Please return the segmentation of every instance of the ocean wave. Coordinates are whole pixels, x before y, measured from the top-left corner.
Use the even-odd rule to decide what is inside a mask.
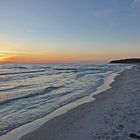
[[[49,87],[48,87],[39,91],[34,92],[30,94],[23,96],[21,96],[9,99],[2,101],[0,101],[0,105],[1,105],[17,100],[24,99],[27,98],[25,99],[29,98],[41,95],[46,94],[54,90],[61,89],[59,88],[64,88],[64,86],[59,86],[53,87],[55,86],[51,86]]]
[[[3,135],[16,128],[31,122],[35,120],[43,117],[49,114],[59,108],[65,106],[65,105],[73,102],[88,95],[92,92],[96,90],[97,88],[97,87],[95,88],[91,87],[91,89],[90,89],[86,92],[81,93],[77,94],[75,94],[75,95],[68,98],[67,100],[61,101],[56,105],[52,107],[49,111],[41,113],[42,114],[37,115],[32,118],[28,119],[25,121],[17,123],[18,122],[14,123],[14,122],[7,126],[3,127],[0,128],[0,135]],[[56,98],[57,96],[61,97],[59,96],[65,96],[72,93],[74,94],[74,91],[70,91],[72,92],[66,92],[59,94],[61,95],[53,95],[47,96],[47,99],[48,101],[54,98],[54,97]],[[96,86],[100,83],[101,85],[103,81],[101,79],[100,81],[99,79],[98,84],[96,84]],[[33,106],[29,108],[27,108],[31,110],[37,107],[35,106],[34,108]],[[42,103],[38,105],[40,106],[46,103],[46,102]]]
[[[87,75],[92,75],[97,74],[102,72],[85,72],[83,73],[79,73],[76,75],[76,79],[78,79]]]
[[[15,72],[7,73],[9,72],[5,73],[0,73],[0,76],[7,75],[11,75],[24,74],[37,73],[41,72],[45,72],[47,70],[39,70],[35,71],[25,71],[19,72]]]
[[[24,66],[20,66],[18,67],[12,67],[15,69],[21,69],[26,70],[24,69],[29,69],[29,68]]]
[[[77,68],[54,68],[52,69],[61,71],[62,69],[62,71],[65,70],[77,70]]]
[[[25,88],[29,88],[35,86],[35,84],[31,85],[21,85],[15,86],[10,88],[0,89],[0,92],[2,92],[14,90]],[[8,85],[7,84],[7,86],[8,86]]]
[[[0,65],[0,93],[1,97],[0,106],[0,135],[5,134],[13,129],[28,123],[45,116],[57,109],[65,105],[75,101],[86,96],[88,96],[97,90],[97,88],[101,86],[105,82],[105,78],[109,76],[110,74],[118,72],[125,68],[124,66],[120,67],[121,66],[99,65],[90,65],[79,64],[75,65],[71,64],[59,65],[61,64],[9,64],[5,65]]]

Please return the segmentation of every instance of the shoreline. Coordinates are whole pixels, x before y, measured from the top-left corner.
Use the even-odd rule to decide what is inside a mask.
[[[79,106],[92,102],[96,100],[95,96],[98,94],[102,93],[102,92],[107,90],[111,88],[111,84],[116,80],[114,79],[122,73],[123,72],[116,72],[118,73],[114,73],[110,74],[110,76],[105,78],[105,80],[104,84],[98,87],[95,92],[94,92],[87,96],[81,98],[75,101],[63,106],[62,107],[57,109],[53,112],[46,116],[36,120],[32,122],[19,127],[15,129],[14,129],[6,134],[1,136],[0,139],[1,140],[18,140],[23,136],[37,129],[43,125],[47,122],[68,112]]]
[[[34,131],[28,134],[23,136],[20,140],[52,140],[50,139],[57,140],[59,139],[64,140],[77,140],[75,139],[87,140],[100,139],[98,140],[106,139],[104,140],[111,139],[128,139],[126,140],[132,139],[128,136],[132,133],[140,134],[140,128],[139,121],[140,113],[138,112],[140,103],[139,104],[140,95],[137,93],[140,92],[139,84],[140,84],[139,78],[139,74],[140,70],[138,65],[129,70],[122,72],[121,75],[116,77],[114,82],[111,84],[111,88],[95,96],[96,100],[94,102],[86,103],[75,108],[60,116],[54,118],[47,122],[42,126]]]

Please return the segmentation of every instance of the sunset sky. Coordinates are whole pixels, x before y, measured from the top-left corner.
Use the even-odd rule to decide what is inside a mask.
[[[104,62],[108,61],[112,59],[116,59],[132,57],[140,57],[140,0],[0,0],[0,62],[72,62],[87,61]]]

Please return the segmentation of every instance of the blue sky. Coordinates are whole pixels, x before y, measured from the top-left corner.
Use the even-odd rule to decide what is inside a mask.
[[[95,52],[102,57],[105,57],[111,54],[122,57],[125,52],[124,56],[131,57],[136,57],[140,56],[140,53],[137,52],[140,51],[140,40],[139,42],[140,34],[140,0],[78,0],[0,0],[0,40],[3,42],[11,42],[11,47],[8,43],[10,50],[15,49],[19,51],[23,49],[23,45],[18,45],[13,48],[15,41],[17,45],[18,44],[24,44],[24,50],[32,50],[36,49],[54,51],[60,53],[71,53],[75,52],[80,55],[80,51],[86,54],[95,55]],[[8,46],[0,45],[3,51]],[[121,56],[118,55],[122,52]]]

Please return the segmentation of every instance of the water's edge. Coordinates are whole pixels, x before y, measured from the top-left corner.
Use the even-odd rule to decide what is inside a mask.
[[[108,76],[105,80],[104,84],[98,87],[97,90],[88,96],[81,98],[60,108],[56,110],[48,115],[44,117],[27,124],[17,128],[11,131],[5,135],[1,136],[0,139],[1,140],[19,140],[22,136],[27,134],[35,130],[41,126],[45,123],[52,119],[65,113],[80,105],[91,102],[95,100],[96,100],[95,95],[107,90],[111,88],[111,86],[110,86],[114,81],[114,80],[117,76],[121,74],[121,72],[117,73],[112,73],[109,77]]]

